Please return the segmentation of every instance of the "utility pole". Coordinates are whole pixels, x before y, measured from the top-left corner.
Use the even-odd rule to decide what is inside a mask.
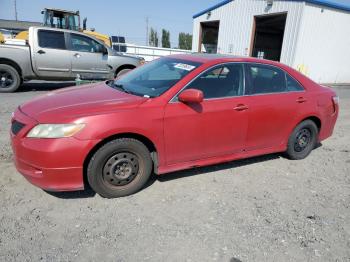
[[[16,0],[14,0],[14,4],[15,18],[16,22],[18,20],[17,13],[17,7]]]
[[[149,19],[150,18],[146,17],[146,46],[150,45],[149,44]]]

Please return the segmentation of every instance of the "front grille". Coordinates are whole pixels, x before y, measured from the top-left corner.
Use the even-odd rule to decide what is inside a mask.
[[[25,124],[22,123],[15,120],[12,122],[11,129],[12,133],[15,135],[16,135],[21,131],[24,126],[25,128]]]

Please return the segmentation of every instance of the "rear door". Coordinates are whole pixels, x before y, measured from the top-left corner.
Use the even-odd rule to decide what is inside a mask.
[[[297,81],[280,69],[274,66],[259,64],[246,64],[246,71],[247,83],[245,93],[247,99],[247,105],[249,108],[249,121],[247,135],[247,150],[254,150],[278,146],[287,141],[290,130],[307,103],[305,96],[305,91]]]
[[[35,35],[32,35],[32,39],[36,39],[36,35],[37,36],[38,41],[33,41],[32,58],[34,70],[37,75],[43,78],[67,78],[71,77],[71,60],[68,52],[66,46],[65,33],[61,31],[48,30],[44,29],[35,30],[30,32]]]
[[[103,51],[106,48],[101,44],[92,38],[80,34],[70,33],[68,38],[69,40],[69,50],[72,66],[72,72],[74,76],[79,74],[82,79],[106,79],[110,77],[111,69],[108,65],[108,54],[104,54]]]

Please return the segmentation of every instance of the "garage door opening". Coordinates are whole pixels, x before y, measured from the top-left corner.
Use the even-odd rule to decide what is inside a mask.
[[[253,35],[254,37],[252,41],[251,56],[261,58],[277,61],[280,61],[283,41],[285,28],[286,23],[287,13],[275,15],[255,16],[253,28]]]
[[[217,53],[218,51],[218,42],[219,28],[220,22],[218,21],[212,21],[210,22],[202,22],[200,26],[200,35],[199,40],[200,38],[199,45],[199,52],[210,53]]]

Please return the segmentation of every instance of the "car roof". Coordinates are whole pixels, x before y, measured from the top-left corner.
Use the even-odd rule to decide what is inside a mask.
[[[208,63],[235,62],[241,62],[260,63],[274,65],[281,67],[282,64],[278,62],[273,61],[269,60],[250,57],[244,56],[238,56],[222,54],[217,54],[197,53],[191,53],[187,54],[179,54],[167,56],[169,57],[186,60],[203,63],[203,64]]]
[[[29,28],[34,28],[40,30],[48,30],[60,32],[74,33],[86,35],[82,32],[74,30],[66,29],[56,28],[45,26],[33,26]]]
[[[202,63],[203,65],[207,64],[208,66],[212,66],[217,64],[235,62],[264,64],[274,66],[283,70],[295,78],[302,83],[306,90],[312,90],[319,87],[315,82],[303,74],[292,68],[282,63],[270,60],[245,56],[238,56],[219,54],[194,53],[189,53],[187,54],[178,54],[167,56],[172,58],[185,60]]]
[[[65,29],[56,28],[41,26],[33,26],[28,29],[34,28],[32,30],[36,29],[39,30],[53,31],[57,32],[61,32],[77,34],[84,36],[86,36],[92,38],[98,42],[103,45],[105,45],[101,40],[96,38],[94,35],[90,35],[80,31]]]
[[[186,60],[201,63],[204,65],[212,66],[217,64],[234,62],[262,64],[274,66],[283,70],[287,72],[293,76],[298,78],[301,81],[309,83],[316,84],[312,80],[307,77],[296,70],[282,63],[270,60],[245,56],[238,56],[219,54],[192,53],[186,54],[178,54],[167,56],[172,58]]]

